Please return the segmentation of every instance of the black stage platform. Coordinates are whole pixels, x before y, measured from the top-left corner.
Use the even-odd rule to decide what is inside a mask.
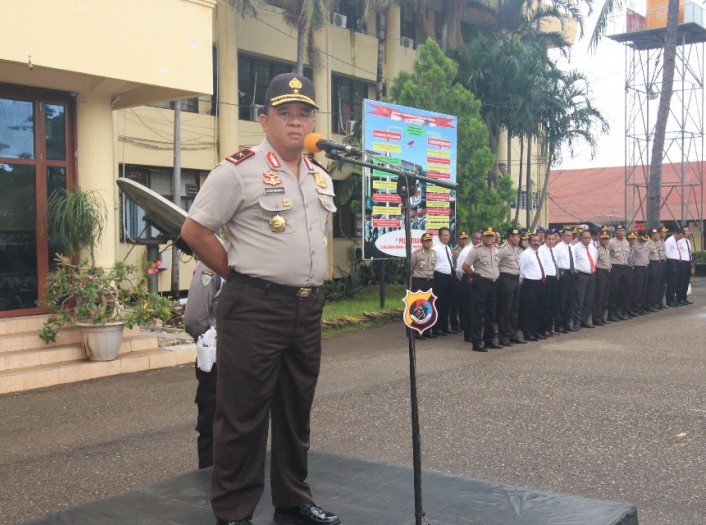
[[[432,472],[424,472],[422,477],[424,509],[430,525],[630,525],[638,523],[636,507],[626,504],[593,500],[578,497],[545,493]],[[415,523],[412,469],[340,456],[311,452],[309,462],[310,478],[316,502],[339,515],[343,525],[411,525]],[[191,472],[142,488],[54,513],[28,523],[41,525],[215,525],[209,499],[210,469]],[[273,523],[269,492],[267,488],[254,516],[254,525],[269,525]]]

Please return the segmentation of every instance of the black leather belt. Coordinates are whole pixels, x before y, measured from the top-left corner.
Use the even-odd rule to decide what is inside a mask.
[[[293,297],[306,298],[319,293],[321,287],[295,287],[277,284],[266,280],[252,277],[242,274],[231,269],[229,279],[264,291],[269,294],[276,294]]]
[[[500,277],[506,278],[514,280],[519,280],[519,275],[506,273],[507,272],[501,272],[500,275]]]

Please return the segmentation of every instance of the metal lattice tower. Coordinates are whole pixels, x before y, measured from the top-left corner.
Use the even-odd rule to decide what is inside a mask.
[[[703,25],[702,18],[706,21],[706,15],[701,7],[688,2],[680,7],[680,20],[679,29],[672,99],[665,137],[660,215],[662,220],[682,225],[696,221],[703,232],[704,176],[704,45],[706,41],[706,29]],[[649,13],[644,17],[627,9],[628,32],[609,37],[625,45],[625,67],[626,73],[625,96],[625,201],[626,219],[630,224],[645,221],[648,183],[657,111],[661,89],[665,27],[642,28],[654,24]]]

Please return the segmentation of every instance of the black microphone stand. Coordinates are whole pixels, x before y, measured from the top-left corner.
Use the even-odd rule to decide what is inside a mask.
[[[457,189],[457,184],[438,180],[421,175],[419,172],[383,163],[377,163],[343,156],[333,150],[328,150],[326,154],[328,158],[394,174],[397,178],[397,185],[396,192],[401,197],[405,234],[405,247],[408,275],[407,290],[411,289],[411,246],[410,197],[416,195],[416,182],[421,181],[434,184],[449,189]],[[421,473],[421,445],[419,421],[416,376],[416,350],[414,333],[412,329],[406,328],[409,352],[411,414],[415,507],[415,525],[423,525],[427,523],[423,509],[422,498]]]

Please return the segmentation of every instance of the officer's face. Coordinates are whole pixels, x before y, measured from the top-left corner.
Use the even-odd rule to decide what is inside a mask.
[[[446,245],[449,242],[450,238],[450,234],[448,230],[444,230],[439,233],[439,238],[440,242]]]
[[[573,236],[572,232],[568,231],[563,233],[563,238],[562,236],[563,241],[567,244],[571,244],[573,240]]]
[[[591,234],[588,232],[583,232],[581,237],[581,241],[583,245],[588,246],[591,242],[592,241]]]
[[[541,243],[540,239],[538,235],[531,235],[529,241],[530,245],[532,249],[536,250],[540,247]]]
[[[554,234],[546,234],[545,237],[544,243],[548,246],[552,248],[555,246],[556,239]]]
[[[465,247],[468,241],[468,238],[466,237],[459,237],[457,241],[457,245],[462,248]]]
[[[625,236],[625,230],[621,229],[616,229],[615,233],[615,237],[620,240],[623,240]]]
[[[492,246],[495,242],[496,238],[494,234],[490,234],[492,235],[484,235],[483,237],[483,241],[482,241],[485,246]]]
[[[474,246],[477,246],[481,244],[482,242],[482,238],[481,234],[477,233],[475,234],[473,234],[472,241]]]
[[[510,245],[514,246],[518,246],[520,238],[519,235],[515,234],[511,234],[507,236],[507,241]]]
[[[313,131],[315,120],[314,108],[298,102],[293,102],[274,107],[270,107],[266,113],[261,115],[259,120],[268,140],[278,153],[284,156],[291,154],[299,155],[303,148],[303,141],[305,136]]]

